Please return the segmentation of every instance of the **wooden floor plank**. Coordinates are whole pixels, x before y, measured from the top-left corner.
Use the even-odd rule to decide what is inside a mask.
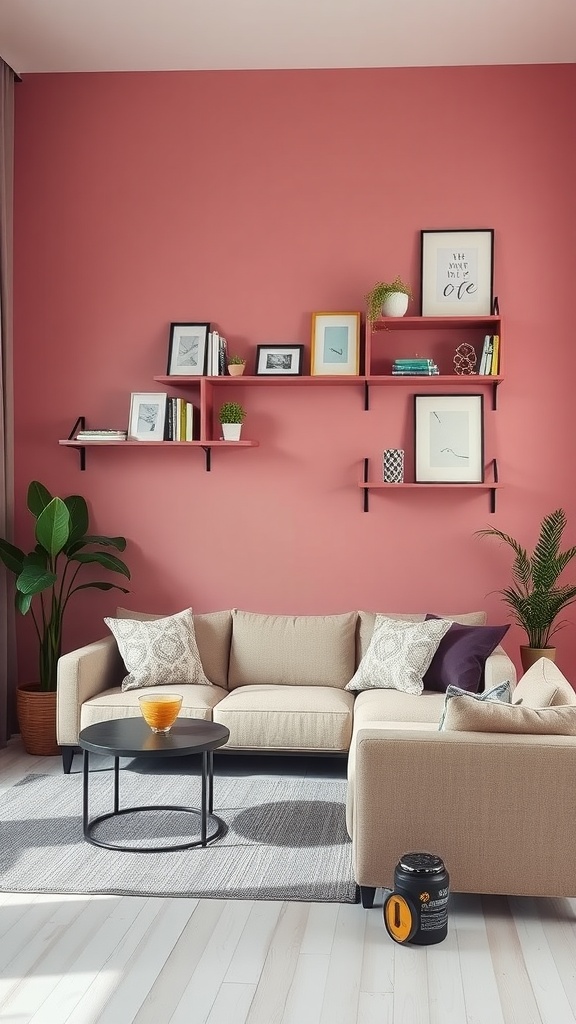
[[[331,954],[321,1015],[320,1024],[348,1024],[357,1017],[362,970],[364,939],[368,912],[359,904],[340,906]]]
[[[476,895],[454,894],[450,896],[449,911],[449,930],[456,931],[466,1014],[464,1018],[466,1024],[504,1024],[498,988],[483,913],[481,897]]]
[[[428,989],[428,972],[426,947],[420,947],[401,944],[395,944],[394,969],[393,1016],[393,1024],[430,1024]]]
[[[393,987],[395,944],[386,931],[383,916],[382,907],[378,906],[366,912],[366,922],[360,990],[364,994],[382,993],[392,993]],[[366,1000],[366,1006],[371,1005],[371,1000]]]
[[[282,905],[280,901],[273,902],[255,901],[253,905],[225,976],[224,982],[257,985],[264,966],[270,942],[278,921]]]
[[[537,900],[537,907],[549,948],[561,981],[573,1015],[576,1019],[576,913],[568,899]]]
[[[508,897],[508,902],[514,918],[522,952],[527,971],[543,1024],[575,1024],[573,1013],[550,949],[534,899]]]
[[[289,993],[295,973],[303,937],[311,905],[297,902],[283,904],[270,944],[266,959],[247,1018],[246,1024],[281,1024]]]
[[[230,983],[224,982],[219,989],[206,1024],[244,1024],[254,995],[256,986],[252,984]],[[192,1010],[189,1020],[190,1024],[194,1024],[194,1010]]]
[[[282,1024],[319,1024],[321,1016],[329,967],[329,955],[320,953],[316,954],[307,953],[299,955],[282,1018]]]
[[[500,997],[504,1024],[543,1024],[532,988],[515,923],[512,917],[508,901],[505,897],[485,896],[482,901],[490,950]]]

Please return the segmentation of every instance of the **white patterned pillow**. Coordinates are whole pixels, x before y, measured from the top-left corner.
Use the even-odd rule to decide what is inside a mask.
[[[140,688],[163,685],[175,686],[187,684],[197,684],[212,685],[204,673],[195,637],[192,609],[187,609],[172,616],[146,621],[123,618],[105,618],[104,621],[114,635],[128,674],[122,682],[122,691]]]
[[[452,700],[466,696],[470,697],[475,703],[494,702],[510,704],[512,695],[512,689],[511,682],[507,680],[498,684],[489,690],[478,693],[472,693],[456,686],[451,684],[447,686],[443,711],[439,724],[439,730],[444,730],[454,728],[449,723],[449,712]]]
[[[423,678],[442,639],[452,624],[451,620],[441,619],[414,622],[389,618],[377,613],[370,643],[352,679],[346,686],[347,690],[356,691],[378,688],[388,688],[418,695],[424,690]]]

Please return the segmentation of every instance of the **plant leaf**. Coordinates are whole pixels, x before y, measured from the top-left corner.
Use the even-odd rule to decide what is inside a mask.
[[[0,538],[0,559],[4,564],[8,570],[17,575],[21,572],[23,563],[25,556],[24,552],[7,541]]]
[[[63,500],[55,496],[39,515],[36,525],[36,540],[52,558],[62,551],[69,537],[70,531],[70,515],[67,507]]]
[[[51,502],[52,496],[46,487],[38,481],[32,481],[29,486],[27,494],[27,507],[34,517],[38,518],[46,506]]]
[[[84,498],[79,495],[73,495],[63,499],[70,515],[70,522],[68,544],[79,539],[85,535],[89,526],[89,516],[87,504]]]
[[[117,584],[106,582],[94,581],[96,582],[85,583],[73,588],[69,593],[74,593],[80,590],[85,589],[94,588],[105,591],[113,589],[116,589],[126,594],[131,592],[129,590]]]
[[[17,576],[16,585],[17,591],[24,595],[28,595],[33,596],[40,593],[53,585],[57,581],[57,576],[47,568],[42,558],[35,553],[25,557],[21,573]]]
[[[98,544],[105,546],[113,547],[120,551],[126,550],[126,541],[124,537],[108,537],[104,535],[85,535],[78,540],[66,546],[66,552],[69,558],[84,547],[90,544]]]
[[[85,564],[92,563],[96,563],[111,571],[120,573],[129,579],[131,578],[129,569],[123,561],[117,557],[106,552],[97,552],[92,552],[78,553],[73,556],[73,560]]]

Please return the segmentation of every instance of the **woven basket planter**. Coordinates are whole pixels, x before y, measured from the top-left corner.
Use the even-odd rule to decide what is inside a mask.
[[[56,691],[41,691],[38,684],[26,684],[17,687],[17,716],[22,740],[27,753],[39,756],[59,755],[60,750],[56,740]]]

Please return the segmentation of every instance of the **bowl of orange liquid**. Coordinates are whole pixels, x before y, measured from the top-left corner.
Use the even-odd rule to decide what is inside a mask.
[[[178,716],[182,703],[182,696],[174,693],[143,695],[139,697],[140,710],[146,722],[154,733],[168,733]]]

